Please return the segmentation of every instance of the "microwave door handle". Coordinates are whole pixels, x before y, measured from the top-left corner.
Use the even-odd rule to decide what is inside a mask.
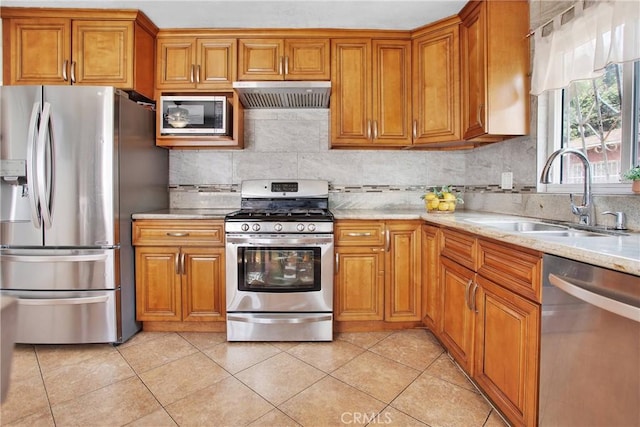
[[[38,194],[43,198],[40,202],[42,217],[45,228],[51,228],[52,222],[53,181],[54,175],[54,166],[53,153],[54,147],[51,114],[51,104],[45,101],[38,135],[36,159],[36,166],[38,173]]]
[[[27,158],[26,162],[27,172],[27,188],[32,224],[37,228],[41,227],[40,201],[36,182],[37,176],[35,168],[36,164],[37,144],[39,127],[40,113],[40,102],[34,102],[29,124],[27,146]]]

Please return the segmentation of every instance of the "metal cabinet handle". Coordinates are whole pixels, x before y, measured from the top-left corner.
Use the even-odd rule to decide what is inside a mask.
[[[367,131],[366,135],[367,139],[371,139],[371,120],[367,120]]]
[[[172,237],[185,237],[189,236],[189,233],[187,232],[167,232],[166,235]]]
[[[184,275],[185,273],[185,253],[181,253],[180,258],[180,274]]]
[[[413,123],[413,127],[412,132],[414,140],[415,139],[417,139],[417,120],[414,120]]]
[[[174,270],[177,275],[180,275],[180,254],[178,254],[175,256],[174,265]]]
[[[71,81],[72,83],[76,83],[75,70],[76,63],[77,62],[73,61],[71,63]]]
[[[476,294],[478,287],[477,283],[474,283],[473,286],[471,295],[470,300],[471,306],[470,308],[473,312],[478,313],[478,312],[475,300],[476,300]]]
[[[484,108],[484,104],[480,104],[478,107],[477,118],[479,124],[482,128],[484,126],[482,117],[482,113]]]
[[[346,234],[348,235],[346,236],[353,237],[365,237],[370,236],[373,234],[369,232],[350,232]]]
[[[339,253],[336,252],[335,255],[335,273],[337,274],[339,271]]]
[[[69,62],[68,60],[64,60],[63,62],[62,69],[62,76],[64,81],[68,81],[68,75],[67,70]]]
[[[470,309],[471,309],[469,301],[469,292],[472,282],[473,284],[473,279],[469,279],[465,287],[465,293],[464,298],[465,296],[465,305]]]
[[[390,248],[390,231],[387,229],[386,228],[385,235],[385,251],[388,252],[389,252]]]
[[[194,78],[195,69],[195,65],[193,64],[191,64],[190,73],[190,82],[193,83],[195,82],[195,76]]]
[[[283,75],[283,67],[284,57],[280,57],[279,66],[278,74],[281,75]]]
[[[289,74],[289,58],[290,57],[286,56],[284,58],[284,74],[287,75]]]
[[[374,121],[373,122],[373,138],[374,140],[378,138],[378,129],[377,120],[376,120]]]
[[[198,63],[196,71],[196,82],[199,83],[200,83],[200,71],[201,67]]]

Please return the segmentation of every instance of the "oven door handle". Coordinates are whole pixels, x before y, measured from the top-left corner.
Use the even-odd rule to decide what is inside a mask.
[[[292,238],[284,238],[280,237],[274,238],[247,238],[246,236],[238,237],[227,235],[226,240],[228,244],[247,246],[285,246],[294,247],[299,246],[302,244],[310,244],[319,246],[326,245],[330,245],[334,243],[333,236],[304,238],[300,237]]]
[[[246,316],[227,314],[227,321],[236,321],[249,323],[268,324],[293,324],[312,323],[324,321],[331,321],[333,319],[331,314],[323,314],[315,316],[309,316],[308,314],[302,317],[288,316],[290,317],[274,317],[269,314],[252,314],[250,317]]]

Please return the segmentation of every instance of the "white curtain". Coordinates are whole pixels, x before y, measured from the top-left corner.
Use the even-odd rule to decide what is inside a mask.
[[[640,60],[640,0],[623,0],[609,1],[601,0],[583,9],[582,0],[574,5],[574,17],[567,23],[561,24],[561,14],[553,20],[553,31],[548,35],[543,36],[543,27],[538,28],[534,35],[534,51],[531,92],[535,96],[548,90],[565,88],[573,81],[595,78],[602,75],[607,64]]]

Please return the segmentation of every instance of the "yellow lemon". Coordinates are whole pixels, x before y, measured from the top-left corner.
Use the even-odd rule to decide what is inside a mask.
[[[440,204],[439,202],[438,210],[441,211],[445,211],[449,210],[449,207],[450,203],[445,202],[441,202]]]
[[[456,196],[454,194],[450,193],[444,193],[443,196],[444,200],[448,200],[447,201],[451,200],[455,200],[456,198]]]
[[[430,201],[429,202],[429,208],[432,210],[437,210],[439,207],[440,202],[438,199],[434,199]]]
[[[454,202],[449,202],[449,209],[447,210],[451,211],[455,211],[456,205],[456,203]]]
[[[427,193],[425,196],[425,200],[429,201],[430,200],[436,199],[437,197],[435,193],[431,192],[432,193]]]

